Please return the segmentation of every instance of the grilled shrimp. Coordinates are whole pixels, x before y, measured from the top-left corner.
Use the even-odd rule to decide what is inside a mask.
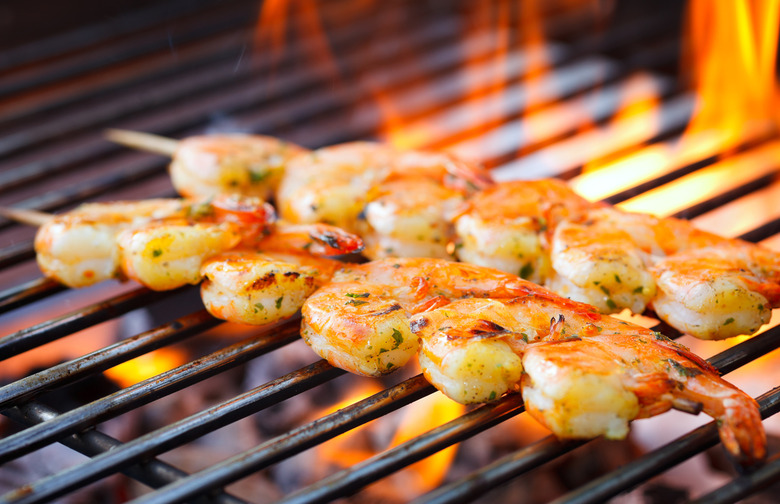
[[[421,341],[420,363],[427,378],[448,396],[463,403],[490,401],[519,386],[528,412],[560,438],[589,438],[602,435],[619,440],[627,435],[629,422],[634,419],[657,415],[673,407],[690,411],[703,411],[717,420],[721,437],[727,450],[747,466],[764,459],[766,440],[757,403],[743,392],[719,377],[717,371],[686,348],[653,331],[593,312],[591,307],[559,298],[530,295],[511,299],[465,299],[412,317],[412,328]]]
[[[180,141],[174,154],[169,170],[173,185],[178,193],[186,197],[206,198],[222,194],[238,194],[269,199],[277,187],[287,164],[292,157],[309,151],[302,147],[268,136],[242,134],[222,134],[216,135],[190,137]]]
[[[480,168],[446,154],[417,151],[399,151],[381,144],[366,142],[354,142],[323,148],[295,158],[288,165],[276,196],[281,217],[293,223],[329,223],[361,235],[366,244],[365,254],[371,258],[421,255],[444,258],[451,257],[447,249],[453,233],[449,215],[472,189],[488,185],[491,181]]]
[[[204,279],[201,285],[201,296],[205,306],[212,315],[223,320],[253,325],[262,325],[290,317],[298,311],[306,298],[327,281],[344,263],[337,260],[318,256],[360,252],[362,245],[360,239],[337,228],[323,224],[307,225],[292,225],[278,224],[275,228],[254,245],[253,249],[241,249],[220,254],[206,261],[200,271]]]
[[[242,243],[255,243],[274,218],[273,208],[255,198],[240,198],[220,197],[211,202],[195,202],[177,199],[164,199],[143,201],[87,204],[65,214],[53,217],[39,228],[35,241],[38,263],[44,274],[72,287],[86,286],[111,278],[131,278],[155,290],[166,290],[199,281],[200,264],[205,258],[235,247]]]
[[[184,217],[186,209],[182,201],[177,199],[152,199],[143,201],[84,204],[65,214],[51,216],[39,229],[35,238],[35,247],[39,267],[45,275],[71,287],[83,287],[113,278],[123,277],[120,266],[120,253],[116,237],[121,230],[160,218],[177,216]]]
[[[655,260],[680,251],[725,242],[725,238],[694,228],[689,222],[671,218],[660,218],[645,214],[624,212],[615,208],[602,208],[590,211],[576,219],[565,221],[555,228],[552,241],[551,258],[555,274],[547,281],[547,286],[564,296],[594,305],[604,313],[613,313],[628,307],[633,313],[641,313],[657,294],[654,277],[648,270]]]
[[[650,269],[658,287],[658,293],[652,302],[653,309],[659,317],[674,327],[701,339],[721,339],[744,334],[752,334],[771,319],[771,309],[780,305],[780,254],[754,244],[734,240],[719,245],[684,251],[657,261]]]
[[[408,319],[411,315],[448,303],[450,299],[469,297],[510,297],[526,295],[530,292],[538,292],[540,296],[546,295],[542,288],[515,276],[494,269],[430,258],[387,258],[360,265],[347,266],[336,272],[330,282],[310,296],[303,305],[302,336],[315,352],[336,366],[358,374],[376,376],[393,371],[406,363],[418,350],[417,338],[412,334]]]
[[[456,250],[460,260],[517,274],[536,283],[543,283],[552,274],[549,256],[549,236],[560,221],[570,216],[576,216],[592,208],[600,208],[601,204],[591,203],[578,195],[564,182],[554,179],[504,182],[475,193],[459,208],[454,220],[458,239]]]

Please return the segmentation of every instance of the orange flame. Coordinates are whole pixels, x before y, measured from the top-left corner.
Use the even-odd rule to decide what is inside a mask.
[[[689,5],[688,44],[690,53],[688,57],[698,101],[696,111],[685,133],[685,139],[704,134],[715,134],[721,149],[730,147],[762,130],[777,120],[776,101],[775,65],[780,21],[780,0],[770,0],[714,2],[707,0],[691,0]]]
[[[187,361],[187,357],[186,353],[178,349],[169,347],[166,347],[150,352],[118,365],[105,371],[105,375],[112,379],[122,387],[129,387],[139,382],[170,370],[182,365]]]

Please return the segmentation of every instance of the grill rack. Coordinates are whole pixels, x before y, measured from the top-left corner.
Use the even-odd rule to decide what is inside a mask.
[[[240,116],[246,129],[289,136],[311,147],[373,135],[378,123],[377,113],[344,117],[366,104],[367,94],[348,96],[336,89],[330,96],[306,96],[321,83],[293,64],[306,53],[306,42],[278,66],[281,94],[257,97],[251,82],[268,69],[268,62],[253,63],[229,80],[223,70],[235,66],[236,42],[231,42],[231,29],[251,30],[257,6],[240,0],[223,5],[203,0],[194,5],[182,46],[193,48],[180,69],[157,67],[128,79],[121,67],[159,59],[159,44],[134,46],[132,34],[158,27],[158,14],[131,13],[126,35],[113,32],[103,24],[74,33],[66,45],[61,37],[12,54],[5,69],[30,64],[33,69],[0,89],[0,98],[13,99],[25,88],[42,89],[43,102],[18,108],[0,119],[1,197],[23,207],[47,210],[65,208],[91,197],[113,197],[126,186],[164,188],[165,160],[126,152],[101,140],[99,129],[127,121],[127,126],[180,136],[205,127],[213,111]],[[202,332],[220,323],[195,307],[192,313],[82,357],[6,385],[0,391],[2,413],[27,428],[0,441],[0,462],[5,462],[56,441],[96,458],[84,465],[18,489],[13,502],[45,502],[119,470],[160,491],[143,498],[143,502],[178,502],[195,498],[225,502],[243,501],[219,490],[224,485],[429,394],[435,390],[420,376],[415,376],[340,411],[300,427],[190,477],[153,456],[344,374],[321,360],[144,437],[123,444],[93,428],[98,423],[272,351],[298,338],[297,319],[221,349],[179,368],[68,412],[59,412],[34,400],[40,393],[72,383],[142,354]],[[554,63],[562,68],[595,54],[609,62],[600,78],[565,86],[556,100],[580,97],[605,83],[619,82],[639,67],[661,72],[675,65],[678,44],[672,6],[652,17],[629,11],[626,27],[598,38],[574,32],[589,15],[562,13],[553,19],[551,32],[566,42]],[[482,406],[426,434],[282,499],[287,502],[321,502],[356,492],[366,484],[523,412],[519,396],[508,396],[496,403]],[[427,71],[446,80],[464,59],[490,61],[491,51],[462,54],[450,47],[462,33],[464,6],[455,9],[436,2],[417,5],[407,2],[393,7],[412,20],[403,36],[409,45],[421,44],[437,67],[394,72],[387,89],[413,97]],[[0,338],[0,358],[5,359],[172,296],[139,288]],[[601,502],[719,442],[713,422],[564,497],[560,502]],[[497,485],[584,444],[547,438],[420,498],[418,502],[460,502],[475,499]],[[778,348],[780,329],[773,328],[710,359],[725,374]],[[59,285],[44,279],[21,282],[0,293],[0,308],[7,314],[65,291]],[[736,479],[701,501],[730,503],[772,481],[780,470],[776,454],[763,469]],[[359,54],[343,64],[349,71],[368,63],[372,53],[354,48],[375,25],[344,23],[332,45]],[[763,176],[685,209],[685,216],[694,217],[773,184],[771,177]],[[433,147],[481,136],[531,110],[545,110],[552,102],[543,100],[517,109],[493,123],[432,142]],[[679,168],[610,198],[612,204],[710,165],[717,160],[708,158]],[[43,177],[60,175],[82,163],[99,167],[70,185],[45,192],[28,189]],[[25,266],[34,255],[29,239],[0,249],[0,267],[6,271]],[[416,113],[423,118],[456,107],[464,98],[461,88]],[[741,236],[754,242],[769,237],[780,231],[780,217],[771,217]],[[86,84],[82,91],[46,98],[46,85],[59,85],[70,78]],[[571,138],[574,131],[566,131],[533,144],[520,146],[526,156]],[[642,142],[648,144],[677,137],[685,124],[679,118]],[[491,152],[484,162],[497,169],[514,160],[518,144],[511,151]],[[774,389],[759,398],[765,418],[777,412],[780,390]],[[118,61],[106,62],[104,52],[91,53],[96,42],[120,47]],[[379,66],[403,54],[395,33],[384,58],[373,63]],[[685,104],[685,93],[674,85],[664,87],[663,98]],[[126,97],[146,85],[163,90],[131,103]],[[68,112],[89,103],[94,94],[104,107],[88,107],[73,121]],[[92,69],[107,68],[110,84],[93,83]],[[62,60],[53,70],[35,69],[38,58]],[[577,174],[581,166],[569,166],[551,174],[567,178]],[[774,138],[768,135],[740,147],[745,152]],[[11,222],[0,222],[0,231],[20,233]],[[513,83],[518,84],[525,75],[521,64]],[[152,105],[165,107],[165,114],[147,110]],[[183,2],[168,2],[169,9],[182,9]],[[596,123],[611,119],[609,108]],[[338,9],[325,7],[325,18]],[[616,61],[614,54],[630,55]],[[342,122],[350,128],[332,128]]]

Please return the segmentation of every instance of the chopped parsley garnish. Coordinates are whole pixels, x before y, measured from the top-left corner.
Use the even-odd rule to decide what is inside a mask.
[[[284,298],[284,296],[280,296],[282,297],[277,298],[275,302],[275,305],[277,309],[280,309]]]
[[[619,275],[615,274],[614,277],[617,283],[622,283],[620,278]]]
[[[157,257],[161,256],[163,253],[164,252],[160,249],[154,249],[152,252],[152,256],[156,258]]]
[[[354,299],[350,299],[344,304],[347,305],[358,306],[369,303],[367,302],[369,301],[363,301]]]
[[[370,296],[371,295],[367,292],[363,293],[348,293],[344,294],[348,297],[353,298],[366,298]]]
[[[635,294],[639,294],[643,293],[643,286],[638,286],[638,287],[634,289],[633,293]]]
[[[403,341],[403,337],[402,333],[395,328],[393,328],[392,337],[394,339],[395,343],[393,349],[394,349],[398,348]]]
[[[606,303],[607,307],[611,309],[616,309],[617,307],[616,303],[610,298],[607,298]]]
[[[269,177],[270,175],[270,171],[261,172],[251,171],[249,173],[251,183],[259,183],[263,181]]]
[[[729,317],[724,323],[723,326],[728,325],[736,321],[735,320],[733,317]]]
[[[523,266],[519,272],[519,276],[523,278],[524,279],[528,279],[534,272],[534,268],[532,264],[528,263]]]
[[[489,400],[491,401],[496,399],[497,395],[496,391],[491,391],[491,392],[488,399]]]

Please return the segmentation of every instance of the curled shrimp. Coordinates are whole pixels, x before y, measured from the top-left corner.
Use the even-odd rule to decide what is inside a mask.
[[[511,299],[463,299],[413,317],[412,328],[421,341],[420,363],[426,376],[435,386],[454,399],[464,403],[490,401],[519,387],[528,412],[560,438],[590,438],[602,435],[613,440],[626,437],[631,420],[657,415],[673,407],[690,411],[703,411],[717,420],[721,438],[727,450],[745,466],[760,462],[766,456],[766,439],[757,402],[718,376],[717,371],[686,348],[653,331],[603,315],[595,317],[586,309],[581,309],[567,300],[530,295]]]
[[[394,256],[413,256],[452,257],[446,248],[453,234],[450,214],[470,191],[490,184],[489,177],[479,167],[445,154],[420,151],[399,151],[382,144],[366,142],[353,142],[323,148],[295,158],[289,164],[279,188],[277,199],[280,215],[291,223],[329,223],[359,234],[366,243],[365,254],[371,258]]]
[[[109,139],[117,143],[173,157],[168,170],[174,187],[181,196],[192,198],[210,198],[222,194],[234,194],[270,199],[277,187],[287,164],[291,158],[309,151],[303,147],[269,136],[236,133],[193,136],[180,141],[151,134],[124,130],[110,130],[106,133]]]
[[[682,331],[702,339],[720,339],[745,334],[751,334],[770,321],[772,308],[780,305],[780,254],[757,245],[736,241],[681,252],[655,262],[650,269],[658,287],[658,294],[652,301],[652,308],[660,318]]]
[[[550,180],[512,182],[485,189],[467,199],[455,222],[459,242],[458,257],[474,263],[493,266],[539,282],[563,296],[595,306],[603,313],[615,313],[627,308],[636,314],[652,307],[659,317],[677,329],[705,339],[719,339],[753,332],[768,319],[771,309],[778,306],[777,297],[770,294],[780,288],[780,254],[740,240],[726,238],[696,228],[688,221],[623,211],[603,204],[587,202],[562,182]]]
[[[457,239],[456,254],[460,260],[513,273],[536,283],[543,283],[552,273],[549,255],[549,240],[552,232],[562,220],[572,216],[577,216],[592,208],[600,208],[600,204],[591,203],[578,195],[564,182],[554,179],[503,182],[475,193],[461,205],[454,217]]]
[[[314,351],[334,365],[358,374],[376,376],[391,372],[405,364],[418,350],[417,338],[412,334],[409,317],[413,314],[447,304],[452,299],[467,297],[514,297],[536,292],[541,296],[549,295],[542,288],[515,276],[493,269],[432,258],[387,258],[360,265],[349,265],[336,272],[330,282],[311,295],[303,305],[302,336]]]
[[[165,290],[200,281],[199,271],[202,261],[208,257],[233,248],[244,242],[253,243],[262,235],[275,218],[273,208],[256,198],[219,197],[211,201],[197,201],[170,199],[87,204],[65,214],[53,216],[40,227],[36,235],[35,246],[39,266],[44,274],[72,287],[87,286],[110,278],[133,279],[154,290]]]
[[[292,316],[299,310],[306,299],[319,287],[328,281],[336,270],[344,265],[341,261],[320,256],[348,254],[361,251],[362,244],[359,238],[335,227],[322,224],[308,225],[289,225],[278,223],[275,227],[249,249],[243,248],[216,255],[205,261],[200,272],[204,280],[201,286],[201,297],[206,308],[215,317],[233,322],[254,325],[263,325]]]

